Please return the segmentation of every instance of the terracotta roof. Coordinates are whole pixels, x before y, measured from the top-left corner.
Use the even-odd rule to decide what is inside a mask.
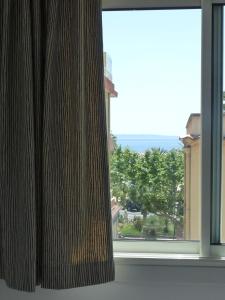
[[[115,89],[115,87],[112,81],[110,80],[105,76],[104,79],[105,90],[109,93],[110,93],[111,98],[112,97],[116,97],[118,96],[118,92]]]

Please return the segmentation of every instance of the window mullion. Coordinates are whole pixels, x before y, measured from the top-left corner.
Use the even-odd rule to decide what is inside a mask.
[[[212,119],[212,4],[210,0],[202,0],[202,72],[201,101],[201,123],[202,127],[201,142],[201,190],[201,237],[200,254],[202,257],[206,257],[210,256],[210,223],[211,217],[210,213],[211,209],[212,181]]]
[[[212,99],[213,103],[212,110],[212,166],[212,195],[211,214],[212,212],[211,221],[211,244],[220,244],[220,228],[221,220],[220,216],[221,206],[221,175],[222,147],[223,125],[223,57],[223,6],[213,6],[213,58]]]

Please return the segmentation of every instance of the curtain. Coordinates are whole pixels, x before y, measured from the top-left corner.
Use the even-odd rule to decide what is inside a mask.
[[[106,123],[103,81],[103,57],[101,11],[101,4],[99,0],[0,0],[0,278],[4,280],[9,287],[26,291],[35,291],[35,286],[52,289],[63,289],[103,283],[114,280],[114,270],[112,249],[111,218]]]

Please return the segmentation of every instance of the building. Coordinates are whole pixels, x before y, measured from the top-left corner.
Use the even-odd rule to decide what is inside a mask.
[[[112,151],[113,147],[113,140],[111,135],[110,122],[110,106],[111,98],[119,96],[118,95],[118,94],[113,83],[112,78],[112,62],[110,57],[105,51],[104,54],[104,78],[105,94],[106,114],[107,125],[108,143],[109,147],[109,151]]]
[[[201,188],[200,190],[201,182],[201,164],[200,166],[201,158],[200,141],[201,123],[200,114],[191,114],[187,122],[186,129],[186,136],[179,139],[184,143],[185,163],[185,183],[184,218],[184,240],[200,240],[200,220]],[[222,217],[221,236],[223,241],[225,241],[225,221]],[[225,193],[222,193],[222,216],[225,216],[225,205],[223,205],[225,202]],[[225,159],[223,159],[222,164],[222,178],[225,178]],[[223,154],[223,158],[225,158],[225,140],[223,140]],[[225,114],[223,117],[223,131],[225,134]]]
[[[110,112],[111,102],[111,98],[117,97],[118,95],[113,82],[112,79],[112,61],[109,55],[105,52],[104,53],[104,79],[105,95],[106,117],[107,126],[108,144],[109,152],[112,152],[114,145],[111,133],[110,123],[111,121],[110,117],[111,111]],[[111,202],[112,225],[112,231],[113,239],[117,239],[118,237],[118,224],[119,212],[121,208],[118,204],[115,198],[112,197]]]
[[[112,197],[111,202],[111,207],[112,223],[112,235],[113,239],[118,239],[118,227],[119,217],[119,213],[121,209],[120,205],[118,203],[116,198],[114,197]]]

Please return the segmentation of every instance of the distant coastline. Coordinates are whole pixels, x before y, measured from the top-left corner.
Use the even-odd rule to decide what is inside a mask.
[[[123,149],[128,148],[134,151],[141,152],[143,152],[149,149],[154,148],[159,148],[168,151],[174,149],[182,149],[183,146],[178,136],[174,136],[143,134],[118,134],[114,136],[116,136],[118,146],[120,144]]]

